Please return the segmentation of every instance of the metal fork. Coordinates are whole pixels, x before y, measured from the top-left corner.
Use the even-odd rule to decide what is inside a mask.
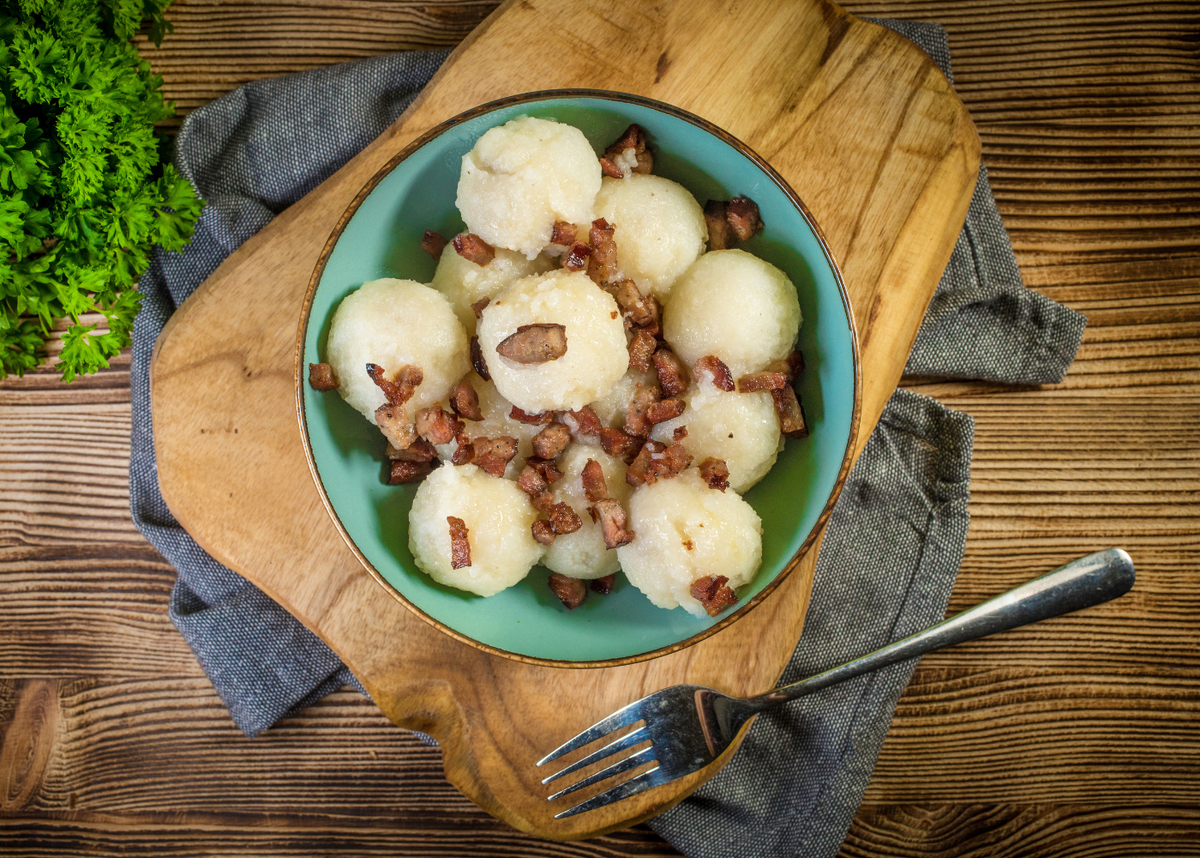
[[[1109,549],[1077,560],[918,633],[835,668],[759,696],[742,700],[699,685],[681,685],[663,689],[628,705],[575,736],[538,762],[539,767],[640,721],[645,724],[542,780],[545,784],[649,741],[647,746],[547,797],[551,801],[653,762],[658,764],[554,816],[558,819],[599,808],[692,773],[715,761],[757,713],[863,674],[940,649],[1096,605],[1125,594],[1134,584],[1135,572],[1130,556],[1121,549]]]

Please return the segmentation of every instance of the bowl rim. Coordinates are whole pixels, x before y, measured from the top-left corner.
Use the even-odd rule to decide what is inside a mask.
[[[353,198],[330,234],[318,258],[305,293],[297,334],[294,363],[297,416],[306,460],[322,503],[346,544],[366,570],[384,589],[418,617],[453,639],[483,652],[537,666],[584,669],[629,665],[658,658],[688,648],[728,628],[763,602],[792,572],[812,548],[832,512],[852,465],[860,427],[861,409],[860,351],[854,314],[841,271],[824,234],[804,202],[781,175],[745,143],[709,121],[676,106],[642,96],[617,91],[581,88],[563,88],[525,92],[492,100],[451,117],[413,139],[383,165]],[[642,106],[692,124],[727,144],[753,163],[794,205],[812,231],[833,274],[843,306],[852,351],[853,404],[846,447],[832,490],[813,526],[793,556],[760,592],[716,623],[680,641],[642,653],[593,661],[558,660],[518,653],[473,639],[430,615],[409,600],[377,570],[352,539],[328,497],[313,451],[308,431],[304,395],[304,353],[314,297],[330,257],[343,232],[364,201],[389,174],[416,151],[454,127],[482,115],[518,104],[580,98],[596,99]]]

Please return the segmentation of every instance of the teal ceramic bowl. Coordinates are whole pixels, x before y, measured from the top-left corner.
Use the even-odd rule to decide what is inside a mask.
[[[597,667],[648,659],[691,645],[738,620],[769,596],[813,542],[845,479],[857,430],[859,391],[857,343],[847,293],[820,231],[794,192],[759,156],[709,122],[664,104],[619,93],[574,90],[531,93],[478,107],[430,131],[393,158],[356,197],[331,236],[312,277],[299,330],[296,371],[299,418],[309,463],[325,504],[350,547],[376,579],[406,605],[445,633],[483,650],[528,662],[577,667]],[[548,571],[537,566],[523,582],[487,599],[437,584],[417,569],[408,547],[408,513],[416,486],[388,486],[381,480],[384,441],[379,432],[335,393],[320,393],[307,384],[307,363],[322,361],[331,317],[340,300],[368,280],[390,276],[430,283],[435,263],[419,246],[426,228],[450,237],[464,228],[454,205],[461,159],[487,129],[523,115],[548,118],[578,126],[600,153],[632,122],[645,128],[655,155],[654,172],[685,185],[699,201],[746,194],[758,203],[766,229],[741,247],[783,269],[796,286],[803,315],[799,344],[807,365],[797,387],[810,430],[808,438],[788,441],[773,470],[744,496],[763,521],[763,563],[755,579],[740,591],[740,602],[717,618],[696,618],[681,609],[659,609],[620,577],[610,596],[591,595],[579,609],[568,612],[547,587]]]

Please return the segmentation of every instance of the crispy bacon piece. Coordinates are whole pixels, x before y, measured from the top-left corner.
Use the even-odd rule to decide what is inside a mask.
[[[437,452],[433,445],[424,439],[418,438],[407,448],[397,448],[389,443],[386,449],[386,457],[391,460],[401,460],[413,462],[428,462],[436,458]]]
[[[558,573],[552,573],[548,579],[548,584],[551,590],[568,610],[573,610],[585,601],[587,594],[586,584],[583,580],[562,575]]]
[[[651,424],[658,424],[675,418],[681,415],[685,409],[685,404],[682,400],[674,399],[657,401],[650,405],[645,412],[645,418]]]
[[[635,456],[642,446],[643,439],[617,428],[606,428],[600,430],[599,435],[601,446],[605,452],[629,462]]]
[[[734,232],[726,217],[728,206],[727,202],[719,200],[708,200],[704,207],[704,215],[708,231],[709,250],[718,250],[727,249],[734,244]]]
[[[546,512],[553,503],[553,497],[548,488],[548,482],[542,474],[533,466],[526,464],[518,478],[517,483],[518,488],[528,494],[534,507],[542,512]]]
[[[431,443],[437,445],[449,443],[464,427],[464,423],[452,414],[435,405],[417,411],[414,418],[417,434]]]
[[[711,488],[724,492],[729,486],[729,471],[725,460],[709,456],[699,466],[700,475]]]
[[[486,296],[485,297],[471,304],[471,308],[477,320],[481,319],[483,310],[490,304],[491,298]]]
[[[473,463],[489,474],[499,477],[503,476],[508,463],[517,453],[517,439],[509,436],[502,436],[494,439],[481,436],[474,439],[472,443],[474,450]]]
[[[790,380],[794,381],[803,372],[805,364],[802,352],[797,349],[791,352],[784,360],[790,371]]]
[[[606,157],[600,157],[599,160],[603,175],[612,178],[620,179],[625,177],[625,172],[621,167]]]
[[[626,473],[626,481],[630,486],[650,485],[661,479],[673,478],[682,472],[694,458],[678,443],[667,447],[652,440],[646,442],[637,456],[629,466]]]
[[[628,347],[629,353],[629,367],[644,372],[649,372],[652,365],[652,358],[658,345],[656,337],[651,333],[645,330],[638,330]]]
[[[555,540],[556,535],[551,522],[545,519],[536,519],[532,526],[532,534],[535,540],[541,544],[548,546],[552,544]]]
[[[633,280],[626,279],[615,283],[610,283],[603,286],[615,299],[624,317],[628,328],[641,328],[654,335],[660,333],[661,306],[653,295],[643,296]]]
[[[400,459],[396,459],[389,462],[389,468],[388,485],[408,484],[420,481],[432,471],[434,463],[430,460],[422,461],[411,461]]]
[[[418,438],[416,428],[408,418],[403,405],[393,405],[385,403],[374,412],[377,425],[391,446],[399,450],[409,448]]]
[[[581,472],[581,480],[587,500],[593,504],[609,497],[606,482],[602,468],[594,459],[588,459]]]
[[[790,438],[803,438],[809,435],[801,406],[793,388],[789,385],[777,390],[772,390],[771,393],[780,424],[782,434]]]
[[[582,522],[579,516],[570,505],[561,502],[552,504],[546,512],[556,534],[562,535],[572,533],[581,528]]]
[[[614,228],[601,218],[593,221],[589,233],[589,240],[592,250],[588,260],[588,276],[595,282],[602,285],[612,280],[616,274],[617,266],[616,245],[613,237]]]
[[[589,259],[592,253],[592,247],[584,243],[574,243],[563,259],[563,267],[574,272],[582,271],[587,267]]]
[[[331,365],[327,363],[309,363],[309,380],[310,386],[319,391],[330,391],[338,389],[339,385],[333,372]]]
[[[536,456],[546,459],[552,459],[562,453],[570,443],[572,439],[570,429],[563,424],[555,422],[549,425],[532,438],[533,450]]]
[[[628,434],[644,438],[649,435],[651,428],[651,422],[646,415],[648,411],[661,397],[661,392],[656,385],[643,385],[639,383],[636,388],[627,407],[624,431]]]
[[[474,457],[474,445],[466,435],[460,433],[456,438],[457,446],[451,458],[452,465],[463,465],[472,462]]]
[[[567,426],[575,434],[581,436],[597,436],[603,427],[597,415],[591,406],[586,405],[577,411],[564,411],[556,413],[555,419]]]
[[[713,385],[719,389],[728,392],[735,391],[735,384],[727,365],[714,355],[707,355],[697,360],[692,372],[698,376],[703,372],[707,372],[711,378]]]
[[[478,395],[474,388],[468,380],[462,379],[451,392],[449,398],[449,403],[454,413],[460,417],[474,421],[480,421],[484,419],[479,403]]]
[[[765,370],[744,375],[737,380],[737,391],[742,392],[753,392],[767,390],[774,391],[789,385],[788,375],[776,371]]]
[[[757,204],[747,197],[739,196],[731,199],[728,204],[725,215],[727,221],[737,240],[744,242],[763,229],[763,224]]]
[[[388,404],[400,406],[407,402],[413,394],[415,389],[423,380],[423,372],[419,367],[411,365],[404,365],[397,371],[394,381],[389,381],[385,376],[382,367],[373,363],[366,363],[366,370],[371,379],[383,391]]]
[[[552,460],[540,457],[535,455],[531,455],[526,460],[526,464],[534,468],[550,486],[563,477],[563,473],[559,471]]]
[[[688,437],[688,429],[686,425],[682,425],[675,428],[672,433],[673,440],[678,443]]]
[[[566,221],[556,221],[553,226],[550,242],[554,244],[562,246],[569,246],[574,245],[577,231],[575,224]]]
[[[471,336],[469,343],[469,351],[471,364],[476,373],[485,381],[490,381],[491,377],[484,358],[478,336]]]
[[[451,563],[453,570],[471,566],[470,545],[468,539],[468,530],[463,519],[452,516],[446,516],[449,527],[451,550]]]
[[[610,594],[615,583],[616,577],[615,573],[595,579],[590,582],[591,590],[601,595],[606,595]]]
[[[647,146],[646,131],[636,124],[632,124],[625,129],[620,138],[608,147],[600,161],[605,174],[617,178],[623,178],[628,174],[624,164],[628,159],[627,152],[631,148],[636,162],[628,168],[628,172],[646,174],[651,172],[653,165],[653,153]]]
[[[700,602],[710,616],[714,617],[731,605],[737,602],[737,597],[733,590],[727,586],[728,578],[724,576],[714,577],[710,576],[698,579],[691,585],[690,594]]]
[[[517,331],[499,343],[495,350],[503,357],[523,365],[538,364],[556,360],[567,353],[567,342],[564,326],[559,323],[523,325],[518,327]]]
[[[606,498],[595,502],[589,509],[595,519],[600,525],[602,534],[607,548],[613,549],[631,542],[635,537],[634,532],[627,530],[626,525],[628,521],[626,512],[616,499]]]
[[[435,260],[440,260],[443,251],[449,241],[438,233],[432,230],[425,230],[420,245],[421,249],[429,254]]]
[[[473,233],[456,235],[452,242],[454,248],[458,254],[469,261],[481,266],[485,266],[495,258],[495,249],[481,238]]]
[[[685,365],[670,348],[664,346],[656,350],[653,356],[653,360],[663,397],[674,398],[682,394],[687,388],[690,382],[689,372]]]
[[[529,414],[516,406],[512,406],[509,417],[523,424],[532,425],[543,425],[552,422],[555,413],[551,411]]]

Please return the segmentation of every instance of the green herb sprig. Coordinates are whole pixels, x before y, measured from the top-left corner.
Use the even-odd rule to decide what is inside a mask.
[[[165,159],[167,142],[154,125],[174,115],[174,105],[163,101],[161,83],[130,41],[144,24],[156,45],[172,28],[163,15],[172,0],[0,0],[0,378],[33,369],[57,319],[69,319],[58,366],[64,382],[105,367],[128,343],[141,298],[134,286],[148,266],[153,247],[179,251],[190,239],[202,206],[189,184]],[[107,332],[79,322],[83,313],[101,313],[107,321]]]

